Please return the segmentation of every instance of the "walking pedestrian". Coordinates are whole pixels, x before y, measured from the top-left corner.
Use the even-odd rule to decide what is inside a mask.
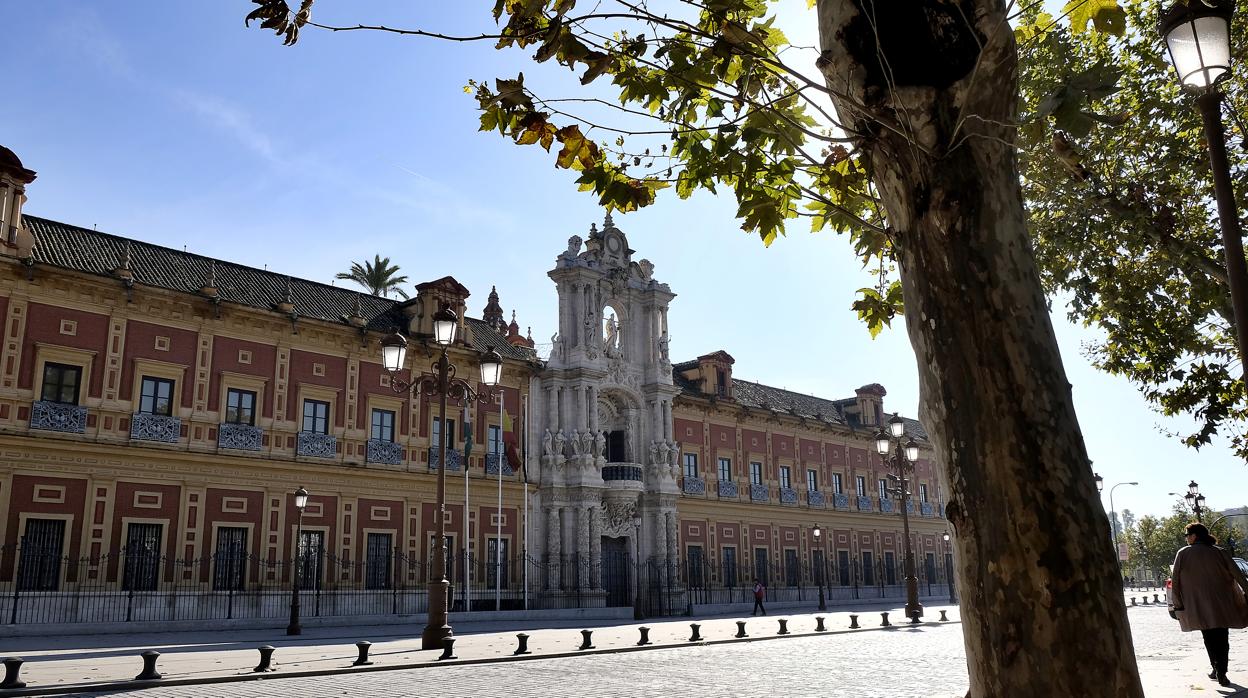
[[[757,578],[755,578],[753,587],[754,601],[754,607],[751,614],[753,616],[760,612],[765,616],[766,612],[763,603],[766,592],[766,586]]]
[[[1186,528],[1187,546],[1179,550],[1175,558],[1172,575],[1172,603],[1183,632],[1201,631],[1212,669],[1209,678],[1217,680],[1221,686],[1228,686],[1229,628],[1248,628],[1248,580],[1222,548],[1216,546],[1217,541],[1202,523],[1189,523]]]

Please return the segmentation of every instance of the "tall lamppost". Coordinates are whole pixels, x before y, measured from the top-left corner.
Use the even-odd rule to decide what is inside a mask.
[[[1243,365],[1248,367],[1248,275],[1226,148],[1221,113],[1222,96],[1217,84],[1230,76],[1230,29],[1235,0],[1179,0],[1161,15],[1158,28],[1166,43],[1169,55],[1183,89],[1197,95],[1197,103],[1202,116],[1209,155],[1219,216],[1237,340]]]
[[[895,414],[889,421],[887,431],[880,430],[875,437],[877,451],[895,472],[887,476],[897,484],[895,491],[900,503],[903,522],[905,564],[904,574],[907,589],[906,616],[910,618],[922,617],[923,609],[918,597],[918,583],[910,537],[908,514],[908,508],[910,493],[908,489],[909,477],[913,472],[919,451],[918,443],[911,439],[902,444],[901,440],[905,433],[905,421]]]
[[[955,581],[953,576],[951,546],[951,534],[947,531],[941,535],[946,545],[946,551],[949,556],[946,559],[946,574],[951,604],[956,604],[957,602]]]
[[[446,303],[433,316],[434,341],[441,347],[439,358],[431,366],[431,373],[409,381],[401,379],[399,375],[405,364],[407,339],[397,332],[381,340],[383,365],[391,377],[391,387],[396,393],[429,392],[439,396],[439,421],[436,496],[435,539],[432,554],[432,573],[428,581],[428,613],[427,624],[422,634],[422,649],[438,649],[442,647],[442,640],[453,635],[448,616],[449,582],[446,578],[445,496],[446,484],[445,476],[447,443],[446,414],[448,397],[461,405],[476,401],[491,402],[494,397],[492,388],[500,382],[503,358],[491,348],[480,356],[481,382],[488,388],[481,395],[464,380],[456,377],[456,367],[449,361],[448,350],[455,338],[459,318]]]
[[[639,513],[634,516],[633,522],[635,559],[636,560],[635,571],[635,575],[636,579],[634,593],[634,620],[641,620],[645,618],[642,606],[641,583],[642,585],[642,571],[640,549],[641,528],[643,520]]]
[[[820,559],[818,585],[819,587],[818,610],[823,611],[827,610],[824,589],[825,580],[824,576],[826,569],[826,546],[824,543],[820,526],[816,523],[812,532],[815,544],[818,548],[820,552]]]
[[[294,505],[297,512],[297,527],[293,545],[291,582],[292,590],[289,621],[286,631],[287,635],[301,635],[300,612],[300,579],[302,568],[300,550],[302,517],[308,501],[309,495],[308,491],[301,486],[294,492]]]
[[[1184,498],[1187,504],[1193,511],[1198,523],[1202,523],[1202,512],[1205,511],[1204,505],[1205,497],[1200,493],[1198,484],[1194,480],[1189,483],[1189,489]]]
[[[1117,520],[1113,502],[1113,495],[1114,491],[1118,486],[1127,485],[1134,486],[1138,485],[1138,482],[1120,482],[1110,488],[1111,520],[1113,527],[1113,534],[1115,549],[1117,551],[1118,522]]]

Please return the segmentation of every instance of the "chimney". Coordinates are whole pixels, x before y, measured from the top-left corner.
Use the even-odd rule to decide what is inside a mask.
[[[883,416],[882,400],[886,395],[886,391],[883,386],[877,383],[873,383],[860,387],[855,391],[857,400],[856,405],[860,423],[864,426],[880,428],[883,424],[882,414]]]
[[[721,350],[697,358],[703,391],[718,398],[725,399],[733,399],[732,384],[732,367],[736,360],[726,352]]]

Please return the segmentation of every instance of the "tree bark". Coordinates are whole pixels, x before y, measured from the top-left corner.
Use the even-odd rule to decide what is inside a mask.
[[[1142,696],[1108,522],[1101,509],[1027,233],[1014,146],[1018,54],[1002,0],[820,0],[818,4],[822,55],[818,65],[836,98],[839,116],[856,135],[885,205],[904,292],[907,326],[919,368],[922,418],[952,489],[947,513],[956,530],[956,559],[972,697]]]

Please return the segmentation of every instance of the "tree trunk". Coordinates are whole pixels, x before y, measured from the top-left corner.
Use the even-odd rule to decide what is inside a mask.
[[[819,0],[819,26],[823,51],[819,64],[845,124],[856,137],[884,201],[904,291],[907,326],[918,363],[922,396],[920,413],[951,487],[948,515],[956,529],[957,577],[962,604],[971,696],[982,698],[1040,696],[1142,696],[1108,523],[1100,505],[1027,234],[1014,147],[1017,49],[1000,0]]]

